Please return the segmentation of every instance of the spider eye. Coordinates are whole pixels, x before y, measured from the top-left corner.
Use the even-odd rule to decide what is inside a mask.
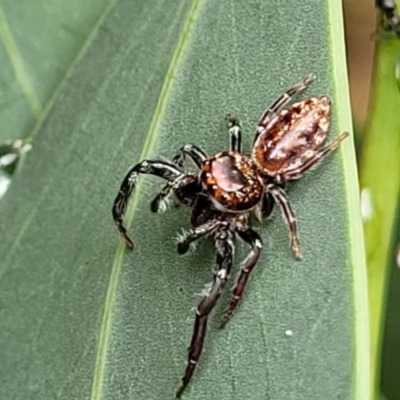
[[[247,157],[238,153],[232,152],[224,152],[209,158],[204,162],[202,170],[201,178],[203,186],[210,195],[215,205],[220,209],[224,211],[238,212],[250,210],[260,201],[263,191],[263,182],[255,164]]]

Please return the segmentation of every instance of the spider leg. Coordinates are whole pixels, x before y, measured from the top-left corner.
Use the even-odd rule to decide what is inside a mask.
[[[186,158],[186,156],[189,156],[194,162],[197,166],[199,168],[201,168],[204,161],[207,157],[206,153],[203,150],[196,146],[192,144],[187,144],[181,148],[177,154],[173,157],[172,162],[182,168],[184,162]]]
[[[185,186],[189,185],[198,180],[195,175],[190,175],[180,174],[177,178],[173,180],[169,180],[166,184],[153,200],[150,207],[152,212],[164,212],[167,208],[167,198],[171,192],[182,188]]]
[[[187,144],[181,148],[177,154],[172,158],[172,163],[178,165],[179,168],[183,168],[183,163],[188,155],[200,169],[204,161],[207,157],[207,154],[202,150],[198,147],[192,144]],[[160,208],[160,204],[162,204],[162,202],[168,195],[172,189],[179,189],[188,184],[193,183],[193,181],[188,181],[185,183],[177,183],[177,186],[175,188],[171,187],[174,183],[169,182],[163,187],[161,191],[157,196],[151,203],[151,211],[155,212],[162,211],[165,207]]]
[[[266,191],[264,193],[262,201],[258,203],[254,210],[255,215],[258,220],[261,221],[266,218],[268,218],[271,214],[273,210],[275,203],[274,199],[270,193]]]
[[[289,103],[294,95],[302,91],[307,88],[310,83],[314,80],[314,76],[310,75],[297,84],[293,87],[288,90],[271,104],[271,105],[263,114],[260,119],[259,123],[254,140],[254,143],[259,135],[261,133],[265,130],[268,124],[272,119],[285,105]]]
[[[127,207],[129,197],[132,193],[135,187],[139,174],[149,174],[157,176],[167,180],[175,180],[184,174],[180,171],[176,165],[163,161],[158,161],[144,160],[131,168],[126,175],[121,185],[113,204],[112,213],[114,221],[121,235],[124,239],[128,247],[132,249],[134,244],[128,235],[123,222],[123,217]]]
[[[345,132],[342,134],[333,141],[321,149],[311,156],[308,160],[303,163],[299,167],[285,171],[281,176],[284,180],[288,180],[300,178],[302,174],[315,165],[319,161],[324,157],[337,148],[340,144],[349,134],[348,132]]]
[[[215,305],[219,297],[228,278],[232,264],[234,248],[229,233],[225,231],[217,232],[216,243],[217,254],[216,261],[218,268],[210,288],[199,304],[196,313],[194,328],[188,355],[188,362],[182,382],[181,386],[177,392],[176,397],[180,397],[190,381],[201,354],[206,333],[208,316]]]
[[[205,223],[215,217],[215,214],[219,212],[214,208],[211,200],[204,194],[201,193],[196,196],[192,206],[191,219],[191,224],[195,227],[199,226]]]
[[[284,218],[288,225],[290,233],[290,237],[291,247],[294,254],[297,258],[301,258],[301,252],[300,247],[297,230],[297,225],[296,218],[293,211],[291,207],[285,191],[280,187],[273,184],[269,184],[266,189],[273,197],[276,203],[278,203],[283,213]]]
[[[191,244],[195,241],[199,239],[216,231],[222,225],[220,221],[216,220],[211,220],[198,226],[192,230],[185,231],[178,236],[178,244],[177,249],[179,254],[185,254],[189,249]]]
[[[230,304],[221,322],[221,326],[223,326],[228,322],[240,299],[243,293],[249,276],[252,270],[256,264],[258,260],[261,253],[262,245],[261,239],[257,233],[251,228],[248,228],[244,230],[237,230],[237,232],[243,241],[251,246],[251,250],[247,256],[241,264],[240,269],[240,273],[232,293]]]
[[[230,145],[230,150],[236,152],[241,153],[242,151],[242,136],[240,127],[240,123],[239,119],[235,116],[228,113],[227,118],[227,119],[229,127]]]
[[[194,207],[194,204],[198,196],[201,192],[202,188],[201,184],[198,179],[196,181],[189,183],[186,185],[182,187],[180,187],[174,190],[174,193],[178,202],[183,204],[191,208]]]

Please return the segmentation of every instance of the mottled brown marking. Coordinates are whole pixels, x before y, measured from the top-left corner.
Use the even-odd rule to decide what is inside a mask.
[[[329,129],[330,119],[330,99],[325,96],[308,98],[300,102],[296,103],[276,116],[267,126],[264,132],[261,133],[257,139],[253,148],[253,159],[260,168],[268,174],[276,177],[283,174],[287,171],[300,166],[320,149],[326,138]]]
[[[255,206],[261,199],[263,192],[263,182],[257,167],[251,159],[241,154],[234,152],[223,152],[208,158],[203,165],[201,175],[201,179],[203,186],[220,207],[221,205],[224,210],[235,212],[248,210]]]

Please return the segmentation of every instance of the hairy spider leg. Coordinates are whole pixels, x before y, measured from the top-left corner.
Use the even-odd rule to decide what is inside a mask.
[[[178,244],[177,249],[179,254],[184,254],[190,249],[190,244],[199,239],[216,231],[222,225],[221,221],[216,220],[212,220],[199,226],[192,230],[184,231],[178,238]]]
[[[266,191],[270,193],[274,197],[275,202],[279,204],[285,220],[289,228],[290,236],[290,241],[292,250],[294,254],[297,258],[301,258],[301,251],[298,237],[297,228],[297,224],[295,215],[291,207],[285,191],[280,187],[274,184],[270,184],[266,186]]]
[[[284,173],[280,174],[280,179],[287,180],[297,179],[304,175],[302,174],[311,168],[319,161],[331,152],[337,148],[340,144],[349,134],[348,132],[345,132],[342,134],[333,141],[321,149],[319,150],[300,166],[295,168],[286,170]]]
[[[150,206],[152,212],[162,212],[166,211],[167,207],[166,199],[170,195],[171,191],[174,191],[182,188],[195,182],[199,179],[194,175],[188,175],[183,173],[175,179],[167,182],[166,184],[153,200]]]
[[[290,102],[294,95],[306,89],[309,85],[315,78],[314,75],[309,75],[300,82],[293,87],[288,90],[271,104],[271,105],[263,114],[260,119],[259,123],[254,140],[254,143],[260,134],[265,131],[268,124],[284,106]]]
[[[192,144],[187,144],[181,148],[177,154],[172,158],[172,163],[177,165],[179,168],[183,168],[183,164],[186,158],[186,155],[190,157],[199,168],[201,169],[203,162],[207,157],[206,153],[198,147]],[[182,184],[178,181],[176,187],[172,187],[172,183],[168,182],[161,190],[160,192],[151,203],[150,207],[152,212],[165,211],[160,208],[160,204],[163,204],[163,200],[168,196],[171,190],[177,190],[182,188],[185,184]],[[196,182],[190,178],[186,183],[186,184],[190,184]]]
[[[177,392],[176,397],[180,397],[190,381],[201,354],[206,333],[208,316],[218,300],[229,275],[233,260],[234,247],[228,232],[224,230],[216,232],[216,250],[217,254],[216,261],[218,269],[215,275],[210,289],[198,306],[196,313],[194,328],[188,355],[188,362],[182,382],[181,386]]]
[[[123,217],[126,211],[128,200],[135,187],[139,174],[149,174],[157,176],[167,180],[175,180],[182,175],[182,171],[175,165],[164,161],[160,161],[144,160],[131,168],[126,175],[121,185],[113,204],[112,213],[114,221],[121,235],[124,239],[128,247],[132,249],[133,247],[133,243],[128,234],[123,222]]]
[[[191,158],[197,166],[197,167],[201,169],[203,163],[207,157],[207,154],[201,149],[197,146],[192,144],[187,144],[181,148],[177,154],[173,157],[172,162],[182,168],[187,155]]]
[[[235,116],[231,114],[228,114],[226,118],[228,122],[229,127],[230,147],[230,151],[232,151],[240,153],[242,152],[242,136],[240,127],[240,123],[239,119]]]
[[[229,320],[232,314],[240,300],[244,291],[248,278],[252,270],[255,266],[260,256],[262,248],[262,242],[260,237],[252,228],[248,228],[244,230],[237,230],[238,235],[240,236],[242,240],[251,246],[251,250],[247,256],[241,264],[240,268],[240,272],[236,283],[232,293],[230,304],[226,312],[221,321],[221,326],[224,326]]]

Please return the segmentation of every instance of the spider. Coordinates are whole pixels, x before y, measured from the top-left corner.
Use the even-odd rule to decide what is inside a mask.
[[[132,167],[125,176],[113,205],[112,214],[118,229],[130,249],[134,247],[123,223],[123,216],[139,175],[150,174],[165,179],[167,183],[151,203],[151,212],[165,211],[167,198],[172,192],[179,202],[191,208],[192,229],[182,234],[178,240],[178,253],[185,254],[196,240],[206,236],[212,236],[215,242],[217,267],[212,282],[197,307],[193,333],[188,353],[188,361],[182,383],[175,396],[179,398],[190,381],[201,354],[206,333],[208,317],[215,305],[229,277],[233,261],[234,249],[233,239],[237,236],[250,247],[249,253],[240,265],[240,271],[233,290],[229,306],[222,320],[222,326],[228,321],[242,296],[250,274],[259,259],[262,248],[261,238],[249,225],[249,217],[252,212],[260,220],[270,215],[275,203],[279,206],[289,227],[291,248],[296,258],[301,256],[296,219],[284,189],[286,182],[300,177],[326,155],[334,150],[349,134],[345,132],[327,145],[323,146],[328,133],[330,121],[330,100],[327,96],[310,97],[286,107],[294,95],[304,90],[314,80],[313,76],[309,76],[280,96],[262,115],[255,136],[251,157],[242,154],[242,137],[239,120],[232,115],[228,116],[230,142],[230,150],[209,156],[200,148],[191,144],[184,145],[171,162],[156,160],[144,160]],[[188,156],[200,170],[199,174],[186,173],[183,166]]]

